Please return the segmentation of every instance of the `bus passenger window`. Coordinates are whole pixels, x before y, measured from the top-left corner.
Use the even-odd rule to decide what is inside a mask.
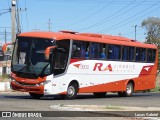
[[[108,45],[108,59],[113,59],[114,57],[114,45]]]
[[[81,56],[80,57],[81,53],[80,55],[81,51],[81,42],[77,41],[75,41],[73,42],[72,51],[72,57],[76,58],[80,58]]]
[[[122,60],[128,60],[129,54],[128,55],[129,51],[129,47],[125,46],[124,45],[122,52]]]
[[[85,58],[86,56],[86,51],[85,53],[86,49],[85,51],[86,47],[86,43],[84,42],[79,41],[75,41],[73,42],[72,51],[72,58]]]
[[[119,60],[121,56],[121,46],[119,45],[108,45],[108,59]]]
[[[115,48],[114,59],[119,60],[121,56],[121,46],[117,45],[115,45]]]
[[[143,63],[146,59],[146,49],[142,48],[141,51],[141,61],[143,61]]]
[[[90,50],[90,57],[93,58],[99,58],[99,44],[97,43],[91,43]]]
[[[155,61],[156,51],[157,50],[152,49],[148,49],[147,56],[147,62],[154,62]]]
[[[89,50],[90,43],[86,43],[85,54],[86,59],[90,58],[89,57],[89,53],[90,49]]]
[[[99,58],[102,59],[106,59],[106,44],[99,44],[99,50],[100,54],[99,52]]]
[[[140,48],[136,48],[136,61],[140,61]]]
[[[129,47],[129,59],[130,61],[134,60],[134,57],[135,47]]]
[[[152,62],[154,62],[156,57],[156,50],[154,48],[152,51]]]
[[[84,42],[82,42],[81,51],[81,58],[85,58],[86,56],[86,43]]]

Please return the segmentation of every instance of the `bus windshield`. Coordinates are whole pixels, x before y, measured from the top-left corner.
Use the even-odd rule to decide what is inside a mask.
[[[38,38],[24,37],[18,37],[15,43],[14,48],[12,60],[12,69],[11,69],[13,73],[23,74],[27,74],[37,76],[43,76],[51,74],[50,63],[50,59],[48,60],[45,59],[45,49],[50,46],[53,46],[55,42],[51,39]]]

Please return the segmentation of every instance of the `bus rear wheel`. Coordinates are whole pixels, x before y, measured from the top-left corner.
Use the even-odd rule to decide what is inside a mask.
[[[95,97],[101,98],[106,96],[106,92],[100,92],[96,93],[93,93]]]
[[[132,96],[134,90],[133,85],[133,83],[129,82],[131,83],[128,83],[126,87],[126,91],[120,92],[118,92],[118,95],[121,97],[128,97]]]
[[[66,94],[62,94],[61,97],[63,99],[73,100],[74,99],[77,97],[78,89],[78,85],[76,83],[72,83],[68,86],[67,91],[67,93]]]
[[[42,94],[38,94],[29,92],[30,96],[35,99],[39,99],[44,95]]]

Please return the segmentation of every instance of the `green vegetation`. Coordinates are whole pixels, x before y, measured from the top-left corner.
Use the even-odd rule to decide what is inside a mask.
[[[142,26],[142,27],[146,29],[146,36],[147,34],[146,38],[146,42],[152,44],[154,44],[158,46],[160,45],[160,18],[156,17],[149,17],[148,19],[144,20],[143,19]]]
[[[160,92],[160,86],[156,86],[153,90],[152,88],[150,92]]]
[[[160,92],[160,72],[157,77],[156,84],[156,86],[153,90],[152,88],[150,92]]]

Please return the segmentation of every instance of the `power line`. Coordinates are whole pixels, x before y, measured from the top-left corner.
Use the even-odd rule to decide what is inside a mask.
[[[154,6],[155,6],[160,3],[160,1],[156,2],[156,3],[151,5],[145,9],[138,13],[137,13],[134,15],[116,24],[108,28],[104,29],[98,32],[110,31],[113,30],[117,28],[116,26],[120,27],[117,25],[119,25],[129,20],[130,19],[131,19],[140,14],[153,7]],[[138,19],[139,18],[140,18],[146,15],[146,14],[133,20],[132,21],[132,22]],[[127,24],[122,24],[124,25],[120,25],[123,26]],[[126,23],[128,24],[131,22]],[[153,11],[152,9],[151,13]],[[156,9],[157,9],[157,8],[156,7]],[[149,11],[149,13],[150,13],[150,12]],[[148,14],[148,13],[147,12],[147,14]]]
[[[88,29],[95,27],[96,27],[107,22],[110,20],[111,20],[116,17],[118,17],[116,15],[127,8],[135,2],[137,0],[135,0],[131,2],[119,10],[115,12],[109,16],[108,16],[96,23],[86,27],[79,29],[80,31]],[[122,13],[123,15],[126,11]],[[129,11],[128,9],[127,12]],[[131,8],[130,10],[132,10]],[[108,21],[106,21],[107,19]],[[134,7],[135,9],[135,6]],[[120,13],[120,15],[121,15],[121,14]],[[118,16],[119,16],[119,15],[118,14]],[[114,16],[115,16],[115,17],[114,18]]]
[[[35,28],[31,30],[35,31],[39,31],[41,29],[38,29],[36,25],[35,23]]]
[[[0,28],[4,28],[4,32],[2,33],[0,31],[0,35],[1,34],[5,35],[4,36],[5,43],[7,43],[7,35],[10,33],[6,31],[8,30],[5,29],[9,28],[11,27],[0,27]]]
[[[66,26],[65,27],[70,26],[77,24],[79,24],[87,20],[93,16],[94,16],[104,9],[111,4],[112,4],[113,0],[110,2],[106,5],[105,5],[93,13],[85,17],[78,21],[76,21],[76,22],[69,25],[64,25]],[[64,27],[65,26],[62,26],[60,27]]]
[[[12,11],[10,10],[12,9],[8,9],[8,10],[0,13],[0,17],[1,16]]]
[[[88,4],[93,3],[97,3],[101,4],[110,2],[110,0],[78,0],[80,1],[76,0],[78,1],[74,0],[54,0],[54,2],[62,2],[63,3],[70,2],[74,3],[72,2],[81,3],[90,3]],[[130,3],[130,0],[114,0],[113,4],[126,4]],[[149,3],[157,2],[157,0],[146,0],[147,5],[151,4]],[[47,1],[53,1],[51,0],[44,0]],[[140,1],[135,2],[138,4]],[[38,0],[41,1],[45,1],[43,0]]]
[[[120,35],[123,35],[121,36],[133,34],[134,32],[135,31],[131,31],[126,33]],[[138,31],[138,30],[137,29],[137,31]]]

